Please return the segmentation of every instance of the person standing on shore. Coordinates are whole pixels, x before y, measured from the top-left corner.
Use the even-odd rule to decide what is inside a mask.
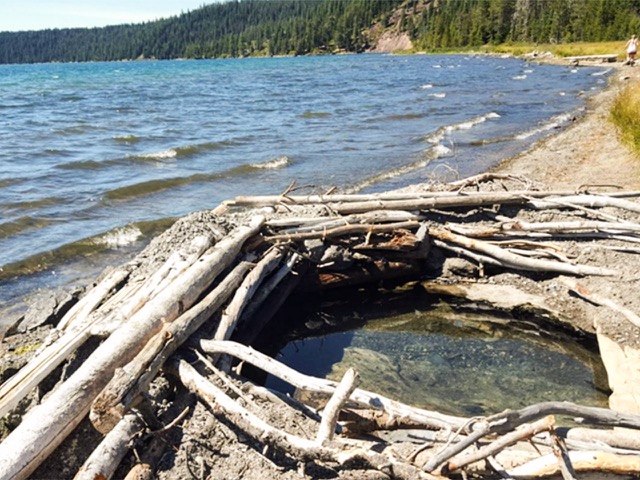
[[[633,34],[626,44],[625,49],[626,47],[627,57],[626,64],[631,65],[635,64],[635,59],[637,51],[638,44],[638,40],[635,34]]]

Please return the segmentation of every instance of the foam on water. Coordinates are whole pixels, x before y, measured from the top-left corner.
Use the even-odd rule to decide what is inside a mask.
[[[94,242],[98,245],[103,245],[109,248],[114,248],[126,246],[132,244],[140,239],[143,235],[140,229],[136,226],[126,226],[107,233],[94,239]]]
[[[136,155],[137,157],[145,159],[163,160],[166,159],[173,159],[177,157],[178,153],[176,149],[168,149],[162,151],[146,154]]]
[[[525,140],[534,136],[560,127],[568,122],[577,115],[575,112],[566,113],[552,117],[549,121],[545,122],[537,127],[517,135],[514,138],[518,140]]]
[[[283,168],[291,164],[291,159],[285,155],[283,155],[267,161],[262,163],[251,164],[252,167],[258,169],[276,169]]]
[[[458,123],[441,127],[433,134],[426,137],[425,140],[432,144],[439,144],[445,137],[445,136],[459,130],[468,130],[474,127],[482,124],[488,120],[502,118],[497,112],[489,112],[489,113],[475,117],[469,119]]]

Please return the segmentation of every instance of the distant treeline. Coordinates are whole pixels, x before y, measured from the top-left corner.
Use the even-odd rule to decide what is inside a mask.
[[[342,51],[359,52],[369,50],[384,31],[405,32],[410,36],[417,48],[429,50],[511,42],[563,42],[619,40],[640,29],[640,0],[236,0],[211,5],[167,19],[139,24],[87,29],[58,29],[28,32],[0,32],[0,63],[73,62],[151,58],[163,59],[182,58],[216,58],[251,56],[296,55]]]

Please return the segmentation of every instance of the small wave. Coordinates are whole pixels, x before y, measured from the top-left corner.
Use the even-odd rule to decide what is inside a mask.
[[[28,216],[24,216],[2,224],[0,224],[0,238],[9,238],[27,230],[40,229],[46,227],[50,222],[44,219]]]
[[[513,76],[512,79],[515,80],[523,80],[527,78],[527,75],[516,75],[518,76]]]
[[[419,87],[422,89],[432,89],[433,87],[433,85],[431,84],[426,84]]]
[[[612,70],[613,69],[609,68],[605,70],[592,73],[591,76],[603,76],[609,74]]]
[[[119,228],[109,232],[101,236],[95,237],[93,240],[95,244],[107,246],[109,248],[115,248],[122,247],[133,244],[143,236],[142,231],[136,226],[127,226],[125,227]]]
[[[352,186],[345,189],[345,193],[350,194],[355,193],[383,181],[391,180],[424,168],[429,164],[430,158],[425,158],[401,167],[383,172],[372,176],[363,180]]]
[[[332,116],[332,114],[328,112],[321,112],[305,111],[305,112],[299,115],[298,114],[298,118],[307,119],[322,118],[326,118]]]
[[[527,74],[532,73],[535,71],[531,69],[525,69],[527,70],[523,70],[523,73]]]
[[[268,169],[276,169],[285,167],[291,163],[291,159],[286,156],[281,156],[261,163],[245,164],[234,167],[221,172],[213,173],[205,173],[197,174],[186,177],[180,177],[164,179],[152,180],[122,187],[105,192],[103,195],[104,200],[120,201],[148,195],[198,182],[204,182],[229,178],[250,174],[253,172]]]
[[[446,126],[440,128],[433,134],[427,137],[426,136],[426,141],[433,144],[439,144],[446,135],[458,130],[467,130],[485,122],[490,119],[500,118],[499,114],[495,112],[490,112],[484,115],[481,115],[459,123]]]
[[[570,72],[573,73],[577,73],[578,71],[578,69],[571,69]]]
[[[39,208],[58,204],[63,203],[63,199],[59,197],[49,197],[38,200],[29,201],[13,202],[5,204],[0,204],[0,208],[4,209],[13,210],[26,210]]]
[[[431,97],[438,98],[444,98],[446,97],[446,93],[433,93],[428,95]]]
[[[54,167],[58,169],[69,170],[96,170],[107,166],[101,162],[93,160],[86,160],[84,161],[77,161],[64,164],[59,164]]]
[[[127,144],[133,144],[137,143],[141,140],[139,136],[133,135],[124,135],[122,136],[116,136],[112,137],[113,140],[118,143]]]
[[[558,115],[551,118],[548,122],[544,123],[538,127],[532,129],[526,132],[516,135],[514,138],[518,140],[525,140],[531,137],[560,127],[564,124],[568,122],[575,117],[575,113],[570,112],[564,114]]]
[[[177,149],[168,149],[161,151],[147,154],[143,154],[131,156],[131,158],[162,160],[176,158],[178,154]]]
[[[448,154],[452,152],[453,151],[449,148],[441,144],[438,144],[433,147],[432,148],[432,153],[436,156],[434,157],[439,158]]]
[[[184,158],[200,154],[205,152],[219,150],[239,144],[231,139],[230,141],[212,142],[208,142],[177,147],[147,154],[132,155],[128,158],[147,160],[167,160],[177,158]]]
[[[51,148],[45,148],[42,153],[45,155],[55,157],[68,157],[72,155],[72,154],[73,153],[68,150],[59,149]]]
[[[432,65],[432,68],[437,69],[439,69],[443,67],[440,65]]]
[[[494,137],[496,138],[482,139],[469,142],[469,146],[475,147],[479,147],[483,146],[512,141],[515,137]]]
[[[121,247],[129,245],[143,237],[148,238],[153,237],[165,230],[175,222],[175,218],[165,218],[146,222],[139,222],[91,237],[78,240],[61,246],[52,250],[38,253],[19,261],[3,265],[0,269],[0,281],[16,277],[22,275],[26,275],[44,271],[57,266],[68,263],[74,260],[86,257],[117,246]],[[119,231],[125,232],[120,237],[118,245],[112,245],[104,241],[112,236],[114,240],[119,236],[114,233]],[[137,230],[138,233],[136,240],[130,240]]]
[[[206,180],[209,176],[202,174],[184,177],[156,180],[152,180],[122,187],[108,191],[103,195],[105,199],[112,200],[124,200],[142,196],[148,195],[194,182],[200,180]]]
[[[81,135],[86,133],[92,131],[98,130],[98,127],[92,125],[86,124],[80,124],[59,129],[54,132],[57,135],[71,136],[72,135]]]
[[[3,188],[20,183],[21,181],[20,179],[12,178],[8,179],[1,179],[0,182],[0,188]]]
[[[262,163],[258,163],[250,164],[251,167],[257,169],[277,169],[285,167],[291,164],[291,159],[286,156],[282,156],[275,158]]]
[[[384,121],[396,121],[418,119],[423,118],[427,115],[425,114],[421,114],[412,113],[408,114],[405,114],[391,115],[382,119]]]

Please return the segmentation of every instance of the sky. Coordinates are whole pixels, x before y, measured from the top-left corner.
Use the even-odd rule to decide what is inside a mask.
[[[209,4],[219,0],[0,0],[0,31],[13,31],[36,30],[52,28],[96,27],[129,23],[137,23],[177,15],[183,12],[196,9],[205,4]]]

